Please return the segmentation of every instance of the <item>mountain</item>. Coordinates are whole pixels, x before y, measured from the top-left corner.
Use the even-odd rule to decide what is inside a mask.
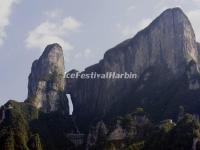
[[[33,62],[31,72],[29,76],[28,89],[28,98],[26,102],[30,103],[36,107],[36,108],[40,109],[44,112],[58,111],[58,110],[68,114],[69,113],[68,102],[66,95],[64,91],[65,86],[64,73],[65,68],[64,67],[64,60],[63,51],[61,46],[57,44],[54,44],[47,46],[42,55],[39,59]]]
[[[0,108],[0,150],[63,150],[67,149],[72,150],[81,150],[85,149],[90,150],[111,150],[115,149],[120,150],[156,150],[176,150],[200,149],[200,124],[199,120],[200,96],[200,75],[199,70],[200,54],[200,44],[196,41],[194,32],[190,22],[184,12],[179,8],[172,8],[165,11],[159,16],[147,27],[138,33],[132,38],[128,39],[107,51],[104,55],[103,59],[98,63],[88,67],[82,73],[74,69],[65,74],[64,59],[62,47],[58,44],[52,44],[47,46],[41,56],[33,62],[28,84],[28,96],[25,102],[20,103],[13,100],[10,100]],[[131,79],[119,79],[115,78],[95,79],[81,79],[81,75],[94,73],[105,74],[108,72],[114,72],[118,74],[132,73],[137,74],[137,78]],[[73,115],[69,115],[69,110],[68,99],[66,94],[70,94],[74,109]],[[79,74],[78,78],[67,78],[71,74]]]
[[[87,123],[100,118],[104,118],[109,115],[113,115],[125,113],[133,110],[137,107],[144,107],[152,113],[152,108],[154,107],[163,113],[168,113],[168,107],[173,99],[174,94],[178,94],[174,86],[178,84],[177,88],[181,88],[185,81],[186,82],[190,82],[190,85],[186,85],[184,91],[193,92],[190,88],[198,90],[199,86],[199,80],[195,79],[188,79],[186,74],[188,66],[191,62],[198,66],[199,62],[199,54],[198,50],[199,46],[196,41],[194,32],[190,22],[187,17],[180,8],[173,8],[165,11],[146,28],[138,33],[132,38],[125,41],[106,52],[103,59],[99,63],[85,69],[85,71],[80,73],[81,74],[95,72],[102,74],[108,72],[124,73],[125,72],[129,73],[132,72],[138,75],[138,79],[126,80],[113,79],[95,80],[88,80],[78,79],[65,91],[71,95],[74,106],[74,115],[79,121],[83,118],[88,121]],[[182,96],[177,96],[178,102],[181,106],[184,102],[186,97]],[[158,112],[155,112],[156,115],[163,115]],[[195,97],[196,101],[200,98],[199,97]],[[71,83],[69,78],[67,82]],[[159,110],[160,106],[163,110]],[[164,116],[156,116],[160,117]]]

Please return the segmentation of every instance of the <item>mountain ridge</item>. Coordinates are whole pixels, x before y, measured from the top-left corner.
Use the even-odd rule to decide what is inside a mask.
[[[82,73],[97,72],[99,73],[112,72],[122,73],[127,72],[135,72],[139,77],[149,68],[156,66],[162,66],[173,74],[170,74],[171,78],[177,78],[184,73],[188,63],[193,59],[198,64],[199,55],[197,49],[197,45],[194,32],[190,22],[187,17],[180,8],[174,8],[172,9],[168,9],[159,16],[147,27],[143,30],[137,33],[134,37],[123,42],[112,48],[105,53],[103,59],[99,63],[86,68]],[[101,117],[105,116],[113,104],[121,100],[135,88],[130,88],[138,83],[138,79],[134,80],[105,80],[101,81],[97,80],[94,81],[77,79],[72,89],[65,90],[71,95],[75,107],[74,111],[74,115],[80,118],[84,116],[91,119],[96,116]],[[96,89],[92,92],[89,92],[91,89]],[[86,106],[89,102],[90,106]],[[75,109],[79,107],[79,111]]]
[[[198,119],[200,104],[200,83],[199,60],[200,44],[196,41],[194,31],[188,18],[180,8],[172,8],[165,11],[159,16],[145,29],[137,33],[134,37],[123,42],[110,49],[104,54],[104,58],[98,63],[88,67],[82,72],[78,72],[81,74],[94,72],[103,74],[107,72],[124,73],[132,72],[138,74],[138,79],[83,79],[79,78],[75,79],[64,78],[64,59],[62,47],[56,43],[47,46],[41,56],[33,62],[28,85],[28,96],[25,102],[21,103],[11,100],[0,108],[0,149],[5,150],[66,150],[64,149],[74,150],[78,149],[99,150],[106,149],[111,150],[115,149],[134,150],[147,150],[154,149],[173,150],[181,147],[181,150],[187,150],[192,147],[192,143],[196,141],[196,148],[200,142],[200,123]],[[74,110],[72,115],[69,114],[69,106],[66,94],[70,94],[72,101]],[[77,73],[77,70],[72,70],[67,73]],[[195,115],[188,115],[186,112],[190,113]]]

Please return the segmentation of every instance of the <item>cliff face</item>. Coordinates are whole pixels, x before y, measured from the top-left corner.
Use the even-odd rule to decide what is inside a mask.
[[[16,102],[12,100],[8,101],[4,106],[0,107],[0,149],[10,150],[33,149],[37,150],[74,149],[96,149],[94,150],[111,149],[164,149],[168,150],[181,149],[186,150],[191,149],[193,141],[198,150],[200,143],[200,124],[199,120],[200,110],[200,74],[199,70],[200,52],[200,44],[195,41],[195,36],[190,22],[180,8],[174,8],[165,11],[146,28],[138,33],[136,36],[123,42],[105,53],[104,57],[99,63],[89,67],[79,74],[96,72],[102,74],[109,72],[122,73],[137,73],[137,79],[72,79],[64,78],[64,62],[63,51],[60,45],[54,44],[47,46],[40,58],[33,62],[28,84],[28,99],[24,102]],[[65,94],[70,94],[74,107],[73,116],[69,115],[69,111],[68,100]],[[73,70],[68,73],[75,74],[79,71]],[[85,134],[80,134],[79,129]],[[185,114],[186,112],[196,115]]]
[[[74,107],[74,116],[79,120],[86,120],[90,121],[95,119],[104,117],[111,112],[113,113],[118,109],[123,109],[121,103],[131,94],[134,98],[146,88],[150,88],[152,86],[145,83],[150,78],[156,78],[150,82],[158,83],[159,84],[152,88],[160,88],[159,86],[165,85],[165,80],[171,81],[181,76],[187,72],[187,87],[191,90],[197,90],[199,86],[198,69],[199,59],[199,45],[195,40],[195,35],[190,22],[180,8],[174,8],[165,11],[148,26],[148,27],[136,34],[136,36],[123,42],[105,53],[104,58],[99,63],[85,69],[84,73],[89,73],[93,72],[102,73],[112,72],[119,73],[136,73],[139,77],[136,79],[69,79],[64,80],[64,60],[62,48],[57,44],[49,45],[39,59],[33,62],[31,72],[29,76],[28,93],[28,98],[26,102],[30,103],[44,112],[58,111],[57,110],[68,113],[69,109],[66,94],[71,94]],[[137,102],[137,105],[141,105],[141,102]],[[143,99],[142,97],[138,96],[138,99]],[[71,73],[77,72],[74,69]],[[194,67],[196,71],[194,75]]]
[[[40,109],[44,112],[45,112],[58,111],[56,110],[62,111],[68,113],[69,109],[68,108],[68,101],[64,92],[65,83],[64,78],[64,59],[62,47],[57,44],[53,44],[46,47],[43,53],[39,59],[33,62],[31,72],[29,76],[28,89],[28,98],[26,102],[33,104],[36,107]]]
[[[123,103],[125,97],[131,93],[135,93],[145,85],[141,85],[141,78],[145,76],[148,78],[154,72],[157,72],[158,79],[151,82],[156,82],[160,81],[164,84],[163,80],[175,79],[184,73],[188,63],[192,61],[198,65],[198,54],[197,45],[194,32],[190,22],[181,9],[177,8],[173,9],[169,9],[165,11],[146,28],[138,33],[136,36],[131,39],[127,40],[106,52],[103,59],[97,64],[87,68],[81,73],[86,73],[95,72],[99,73],[114,72],[119,73],[130,72],[137,73],[138,79],[125,80],[111,79],[92,79],[88,80],[79,79],[74,82],[74,84],[66,88],[66,92],[71,94],[72,99],[74,106],[74,115],[78,118],[82,118],[90,120],[93,118],[103,117],[112,110],[119,108],[116,103]],[[149,72],[150,68],[154,68],[153,72]],[[70,78],[65,81],[71,83]],[[166,78],[162,77],[166,75]]]
[[[173,71],[173,73],[180,73],[186,63],[193,59],[193,60],[197,61],[198,53],[196,44],[195,39],[195,35],[192,27],[188,19],[182,11],[182,10],[178,8],[170,9],[165,11],[157,18],[145,29],[138,33],[135,37],[124,42],[115,47],[107,52],[106,53],[103,60],[106,69],[112,66],[112,70],[117,71],[123,71],[129,70],[139,74],[140,75],[147,68],[154,65],[166,64],[169,69]],[[120,66],[124,66],[120,70],[119,67],[113,67],[114,64]]]
[[[200,43],[197,42],[197,47],[199,53],[200,51]]]

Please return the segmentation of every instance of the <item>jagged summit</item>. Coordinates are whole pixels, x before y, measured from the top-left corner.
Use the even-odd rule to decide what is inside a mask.
[[[154,65],[162,64],[166,64],[174,73],[178,73],[183,70],[184,65],[191,60],[195,60],[195,62],[198,62],[198,54],[196,41],[194,31],[188,18],[180,8],[172,8],[165,11],[159,16],[147,27],[143,30],[139,32],[131,39],[125,41],[113,48],[106,52],[103,59],[110,59],[113,55],[117,56],[121,53],[126,54],[128,60],[123,60],[126,62],[132,64],[132,70],[140,74],[148,67]],[[130,57],[127,56],[130,54]]]
[[[109,72],[122,73],[137,73],[137,79],[73,79],[67,78],[67,73],[64,79],[64,59],[62,47],[58,44],[52,44],[46,47],[41,57],[33,62],[28,84],[28,99],[24,102],[20,102],[10,101],[0,108],[0,147],[6,150],[21,149],[49,150],[60,149],[120,149],[128,149],[132,148],[148,150],[151,149],[181,149],[185,150],[199,148],[200,142],[200,138],[199,134],[200,128],[199,118],[200,112],[200,83],[199,60],[200,44],[196,42],[194,32],[190,22],[186,16],[180,8],[173,8],[165,11],[158,17],[146,28],[136,34],[133,38],[129,39],[106,52],[103,59],[98,63],[87,68],[82,73],[75,70],[68,71],[68,74],[77,73],[81,74],[94,72],[102,74]],[[70,94],[69,98],[73,101],[73,115],[69,115],[69,108],[66,94]],[[192,116],[184,113],[196,114]],[[163,139],[159,142],[160,136]]]
[[[199,82],[195,72],[195,79],[191,68],[194,66],[198,67],[199,57],[198,51],[199,49],[199,45],[196,41],[194,31],[188,18],[180,8],[172,8],[165,11],[159,16],[147,27],[143,30],[139,32],[132,38],[125,41],[106,52],[103,59],[97,64],[91,66],[85,69],[84,73],[96,72],[100,73],[113,72],[119,73],[132,72],[138,74],[139,78],[135,80],[96,80],[66,79],[64,82],[64,61],[63,52],[61,46],[57,44],[48,45],[40,58],[33,63],[31,73],[29,77],[29,89],[27,102],[31,103],[45,112],[57,111],[62,107],[68,113],[68,102],[65,94],[71,94],[74,110],[73,114],[77,119],[82,120],[90,121],[96,118],[102,117],[111,112],[113,107],[118,107],[125,97],[130,93],[135,94],[143,88],[151,85],[140,84],[143,77],[148,76],[154,76],[157,80],[152,82],[158,82],[158,85],[164,84],[164,80],[169,80],[173,83],[173,81],[187,72],[188,78],[188,83],[187,88],[197,90]],[[68,74],[76,72],[76,70],[71,70]],[[190,66],[191,63],[195,65]]]
[[[189,62],[194,61],[197,65],[199,56],[194,32],[189,20],[180,8],[172,8],[165,11],[159,16],[147,27],[143,30],[139,32],[132,38],[125,41],[106,52],[103,59],[98,63],[87,68],[83,73],[94,72],[104,73],[107,72],[118,72],[116,73],[132,72],[137,73],[139,77],[138,80],[105,80],[101,81],[97,80],[91,81],[79,80],[69,87],[66,86],[67,91],[71,94],[72,100],[74,104],[74,115],[80,118],[85,118],[89,120],[98,116],[102,116],[112,111],[111,108],[115,110],[122,104],[124,97],[126,97],[128,93],[137,93],[138,89],[145,86],[140,84],[140,77],[146,73],[149,77],[152,73],[159,81],[152,81],[159,84],[165,80],[175,79],[184,74]],[[152,67],[154,71],[148,72]],[[166,76],[166,79],[162,79],[162,76]],[[141,99],[140,95],[137,99]],[[139,88],[135,85],[140,85]],[[125,108],[121,108],[117,110],[124,109]]]
[[[68,112],[68,102],[66,97],[63,91],[64,91],[65,86],[64,75],[64,59],[62,47],[58,44],[51,44],[46,47],[43,53],[39,59],[33,62],[31,72],[29,76],[28,89],[28,98],[27,102],[31,103],[38,108],[45,112],[55,111],[58,110],[62,110],[62,109],[66,112]]]
[[[172,16],[172,18],[170,18],[174,20],[174,22],[179,21],[181,23],[182,21],[182,23],[186,22],[190,24],[190,22],[188,18],[180,7],[173,7],[175,8],[171,8],[167,9],[160,14],[153,22],[154,22],[162,18],[162,19],[167,18],[168,18],[168,15]]]
[[[53,44],[47,45],[44,51],[41,56],[42,57],[48,56],[47,55],[51,52],[56,50],[61,52],[59,53],[63,53],[62,46],[57,43],[55,43]]]
[[[171,27],[175,27],[176,24],[182,25],[186,24],[190,26],[192,29],[192,34],[194,34],[194,32],[190,21],[186,15],[181,8],[177,7],[173,8],[166,9],[165,11],[164,11],[156,18],[145,28],[139,32],[138,31],[138,35],[140,32],[146,31],[150,29],[151,29],[152,26],[157,26],[159,22],[164,22],[168,24],[171,22],[173,22],[173,26]]]

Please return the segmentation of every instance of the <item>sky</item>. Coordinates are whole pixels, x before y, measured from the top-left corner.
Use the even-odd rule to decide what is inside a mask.
[[[60,0],[36,0],[32,1],[22,0],[0,0],[0,84],[0,105],[4,104],[7,100],[12,99],[19,101],[23,101],[26,99],[28,91],[27,87],[28,81],[28,76],[31,70],[32,62],[40,56],[47,44],[58,43],[63,47],[65,60],[65,68],[66,72],[72,69],[76,69],[80,71],[84,70],[85,67],[97,63],[102,58],[105,51],[113,47],[123,41],[134,36],[138,31],[144,28],[163,11],[168,8],[177,7],[181,7],[188,16],[194,28],[197,40],[200,41],[200,0],[116,0]]]

